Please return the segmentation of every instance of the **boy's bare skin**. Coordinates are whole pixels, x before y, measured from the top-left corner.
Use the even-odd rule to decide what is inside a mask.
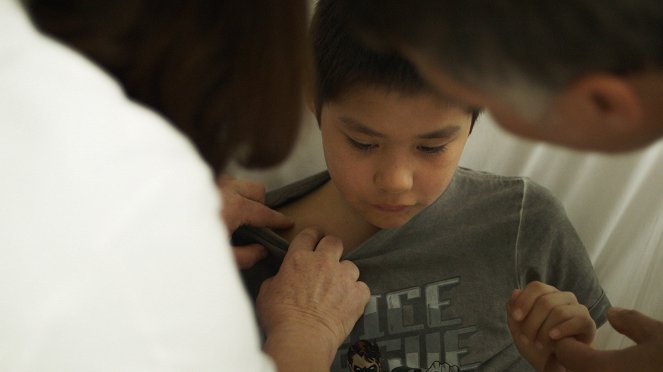
[[[281,236],[290,241],[302,230],[309,226],[317,226],[326,234],[338,237],[343,241],[344,250],[343,255],[351,251],[380,229],[369,224],[346,204],[332,182],[328,182],[316,190],[300,199],[277,210],[290,218],[294,221],[294,225],[288,229],[277,231]]]

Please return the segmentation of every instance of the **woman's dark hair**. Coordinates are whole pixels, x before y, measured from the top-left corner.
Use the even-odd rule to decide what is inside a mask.
[[[309,70],[309,43],[306,32],[308,16],[306,0],[179,0],[29,0],[24,2],[37,27],[76,49],[101,66],[119,81],[129,97],[158,111],[191,139],[202,156],[218,174],[230,159],[235,159],[245,166],[271,166],[284,159],[293,145],[300,123],[304,80]]]
[[[311,27],[311,37],[313,41],[313,51],[316,74],[314,92],[316,113],[319,122],[322,105],[326,102],[332,101],[356,87],[373,87],[384,88],[408,94],[435,93],[420,76],[413,65],[395,52],[384,52],[371,49],[358,40],[351,32],[349,25],[350,16],[345,2],[336,0],[318,0]],[[472,124],[476,119],[480,110],[471,110]]]

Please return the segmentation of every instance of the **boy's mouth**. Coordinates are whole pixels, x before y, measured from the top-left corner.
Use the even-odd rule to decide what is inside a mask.
[[[408,205],[404,205],[382,204],[374,204],[373,207],[381,211],[388,212],[402,212],[410,208],[412,206]]]

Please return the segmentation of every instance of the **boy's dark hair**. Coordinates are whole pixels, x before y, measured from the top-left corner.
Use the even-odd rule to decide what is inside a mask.
[[[294,143],[302,111],[304,77],[308,69],[310,45],[307,36],[308,0],[251,1],[237,0],[24,0],[26,7],[37,27],[76,49],[101,66],[118,80],[129,97],[158,111],[189,137],[203,157],[218,174],[232,157],[249,166],[266,166],[275,164],[285,158]]]
[[[413,65],[394,52],[384,52],[375,51],[367,47],[350,32],[348,8],[345,2],[336,0],[319,0],[316,6],[311,27],[311,32],[316,73],[314,92],[314,101],[316,113],[319,122],[322,105],[359,86],[384,88],[408,94],[435,93],[420,76]],[[471,110],[473,125],[478,115],[480,110]]]
[[[419,50],[434,58],[439,67],[459,81],[477,86],[490,82],[499,83],[507,80],[517,73],[534,85],[552,92],[561,89],[583,75],[596,72],[620,75],[642,71],[663,69],[663,0],[504,0],[494,1],[458,0],[338,0],[348,6],[354,30],[373,46],[399,49],[405,46]]]

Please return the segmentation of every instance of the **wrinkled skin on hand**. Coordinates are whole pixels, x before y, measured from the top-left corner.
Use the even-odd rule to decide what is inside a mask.
[[[339,239],[332,237],[323,237],[321,232],[316,229],[310,228],[304,230],[294,238],[277,275],[262,284],[257,300],[257,311],[259,320],[268,338],[275,333],[287,333],[296,334],[304,344],[311,341],[306,339],[307,335],[326,344],[325,349],[329,354],[325,356],[330,363],[338,348],[348,335],[361,315],[370,297],[370,292],[365,283],[358,281],[360,271],[351,261],[339,261],[344,249]]]

